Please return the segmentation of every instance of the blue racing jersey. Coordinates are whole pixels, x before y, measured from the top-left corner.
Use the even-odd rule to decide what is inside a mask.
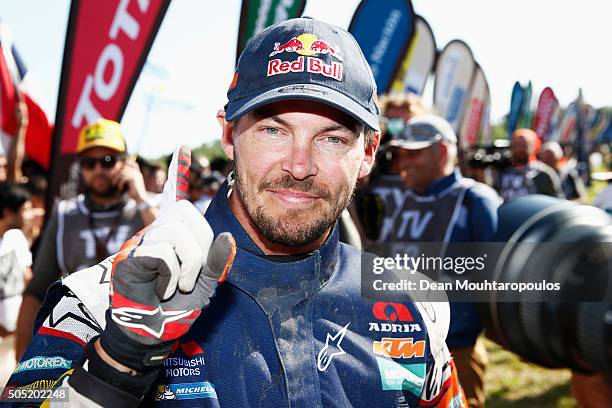
[[[362,299],[360,291],[361,252],[338,241],[338,228],[334,229],[322,247],[312,253],[296,258],[265,256],[249,237],[232,213],[227,202],[228,190],[225,184],[209,206],[206,217],[216,235],[229,230],[234,236],[238,249],[226,281],[218,287],[210,305],[175,346],[143,401],[142,406],[187,407],[405,407],[430,406],[457,407],[467,406],[453,363],[445,343],[449,319],[448,303],[393,302]],[[33,340],[8,383],[10,388],[48,387],[67,379],[80,359],[86,344],[103,330],[105,310],[109,307],[108,295],[111,259],[91,268],[75,273],[52,286],[40,311]],[[116,390],[109,385],[108,394]]]

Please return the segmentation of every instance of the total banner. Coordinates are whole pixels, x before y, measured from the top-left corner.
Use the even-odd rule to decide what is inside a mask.
[[[244,49],[249,39],[270,25],[290,19],[301,16],[306,6],[306,0],[243,0],[240,18],[239,29],[236,53],[236,64],[241,53]]]
[[[392,85],[392,92],[397,93],[412,93],[421,96],[424,90],[427,80],[435,65],[437,50],[435,39],[431,28],[427,22],[423,17],[417,15],[415,18],[415,33],[405,58],[399,71]]]
[[[462,121],[465,104],[469,96],[468,94],[476,65],[471,51],[467,44],[460,40],[452,40],[445,47],[438,58],[435,75],[433,104],[436,111],[449,122],[457,133]]]
[[[101,117],[119,121],[123,115],[129,99],[169,4],[170,0],[118,0],[94,1],[72,0],[65,44],[52,146],[50,192],[47,202],[47,209],[51,207],[56,196],[70,196],[77,193],[78,178],[69,180],[70,175],[78,174],[75,154],[79,132],[83,126]]]
[[[358,6],[349,26],[349,32],[354,36],[361,48],[372,70],[377,86],[379,94],[388,92],[404,60],[415,31],[415,17],[410,0],[387,0],[383,2],[374,0],[362,0]]]

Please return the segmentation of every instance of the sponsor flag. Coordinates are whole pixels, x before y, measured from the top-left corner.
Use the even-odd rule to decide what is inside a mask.
[[[101,117],[120,121],[147,55],[169,4],[169,0],[132,1],[126,0],[86,1],[72,0],[66,37],[52,148],[50,192],[47,203],[48,210],[52,206],[54,198],[61,192],[62,197],[76,194],[78,183],[78,171],[72,166],[75,162],[78,133],[83,126]],[[76,179],[68,180],[69,174],[76,175]]]
[[[548,131],[548,139],[546,140],[557,140],[552,138],[554,137],[554,136],[558,131],[561,121],[561,116],[562,112],[561,108],[558,104],[557,107],[554,111],[552,115],[550,126],[550,128]]]
[[[525,87],[523,96],[521,112],[520,114],[521,118],[522,128],[532,128],[532,121],[531,106],[532,90],[533,90],[531,81],[529,81],[527,86]]]
[[[481,127],[482,118],[485,111],[485,99],[488,92],[488,87],[486,78],[480,65],[476,63],[469,94],[466,104],[465,112],[459,134],[458,133],[459,147],[464,149],[476,144],[479,131]]]
[[[588,187],[590,184],[590,171],[588,157],[590,146],[590,142],[587,138],[588,127],[594,113],[593,108],[585,103],[583,98],[582,89],[579,89],[579,94],[575,102],[576,110],[575,138],[573,141],[574,147],[576,154],[577,164],[576,169]]]
[[[507,121],[507,129],[508,139],[510,139],[512,134],[517,128],[517,126],[523,105],[524,91],[522,87],[518,81],[516,81],[513,87],[511,99],[511,103],[510,110]]]
[[[25,132],[25,153],[28,158],[36,161],[45,168],[49,168],[51,138],[52,126],[49,121],[46,112],[32,96],[32,89],[28,84],[30,75],[13,42],[8,28],[0,22],[0,116],[1,120],[0,131],[0,139],[3,149],[7,153],[17,134],[18,126],[16,112],[19,101],[25,103],[28,117],[28,124]]]
[[[450,123],[454,130],[458,132],[462,119],[465,105],[468,98],[468,93],[476,65],[471,51],[467,44],[460,40],[452,40],[445,47],[440,54],[436,65],[433,102],[435,110]]]
[[[380,94],[388,92],[397,73],[400,68],[410,44],[415,30],[415,19],[411,2],[407,0],[387,0],[383,2],[374,0],[362,0],[357,8],[349,26],[349,32],[355,37],[363,52],[372,70]]]
[[[608,127],[610,122],[610,117],[606,111],[602,109],[598,109],[595,115],[590,131],[590,138],[594,144],[601,143],[601,138],[605,131]]]
[[[561,117],[560,123],[556,131],[551,137],[551,139],[557,141],[562,144],[569,144],[574,142],[576,138],[576,129],[578,110],[578,106],[575,100],[566,107],[565,111]]]
[[[493,142],[492,137],[492,128],[490,122],[490,117],[491,101],[490,90],[487,82],[486,91],[484,101],[483,118],[482,116],[481,124],[479,144],[484,145],[492,145]]]
[[[270,25],[290,19],[301,16],[306,6],[306,0],[243,0],[240,17],[236,54],[236,64],[241,53],[244,49],[249,39]]]
[[[597,138],[597,142],[600,143],[612,143],[612,121],[610,118],[607,123],[607,125],[600,133]]]
[[[543,141],[547,141],[550,135],[550,131],[552,123],[553,116],[559,107],[559,103],[553,91],[550,87],[546,87],[540,95],[537,108],[535,115],[535,120],[534,129]]]
[[[434,36],[430,26],[422,16],[415,15],[415,32],[407,53],[402,63],[402,65],[392,85],[392,92],[399,93],[412,93],[421,96],[425,87],[428,77],[434,67],[437,54],[437,49]]]

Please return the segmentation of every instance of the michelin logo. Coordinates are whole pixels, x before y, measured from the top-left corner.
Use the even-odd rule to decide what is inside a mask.
[[[213,385],[208,382],[196,382],[192,383],[182,383],[163,385],[158,385],[155,395],[155,401],[176,399],[177,400],[207,398],[212,398],[217,399],[217,395]]]

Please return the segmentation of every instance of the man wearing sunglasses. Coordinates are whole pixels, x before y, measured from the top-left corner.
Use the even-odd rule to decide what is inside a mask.
[[[81,177],[85,192],[77,197],[59,202],[45,229],[33,269],[33,277],[25,292],[18,324],[17,352],[19,357],[29,342],[34,318],[50,284],[59,278],[96,264],[111,254],[118,252],[123,242],[145,226],[154,221],[157,210],[149,205],[142,175],[135,161],[128,160],[124,135],[118,123],[110,120],[100,119],[83,128],[79,135],[77,151]]]
[[[354,204],[356,208],[353,212],[360,228],[366,249],[374,241],[378,240],[384,218],[390,217],[399,203],[396,197],[400,197],[405,187],[400,176],[401,169],[397,155],[396,148],[379,149],[376,158],[376,163],[371,176],[356,193]],[[381,118],[380,122],[381,128],[381,146],[386,146],[391,139],[403,133],[407,121],[416,116],[424,114],[428,111],[420,97],[413,93],[383,95],[380,99]]]

